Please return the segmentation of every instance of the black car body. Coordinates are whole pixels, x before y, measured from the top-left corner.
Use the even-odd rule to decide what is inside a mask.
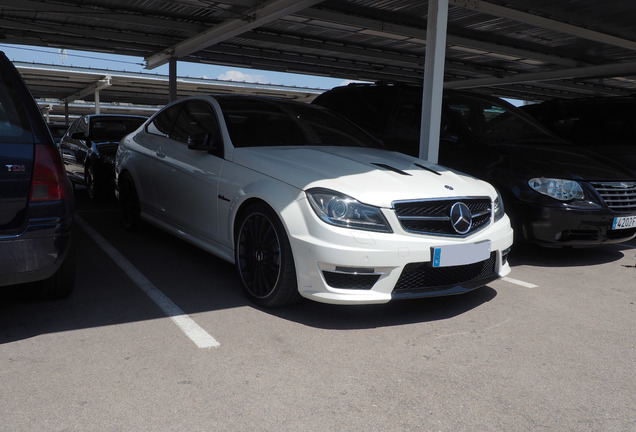
[[[60,141],[60,149],[67,174],[73,183],[86,185],[88,196],[92,199],[98,197],[111,195],[114,190],[114,162],[119,142],[124,136],[138,128],[148,118],[143,116],[94,114],[82,116],[75,120]]]
[[[31,94],[14,67],[4,54],[0,52],[0,287],[34,282],[41,295],[48,297],[64,297],[72,291],[74,284],[75,268],[71,238],[74,210],[72,187],[65,174],[59,153],[45,122]]]
[[[557,135],[582,147],[617,161],[636,174],[636,96],[625,97],[595,97],[571,99],[556,99],[536,104],[526,105],[521,108]]]
[[[525,113],[499,98],[459,91],[445,91],[443,98],[439,163],[488,181],[499,189],[513,224],[517,238],[548,246],[584,246],[627,241],[636,236],[636,177],[625,168],[603,157],[579,148],[549,132]],[[422,91],[421,87],[405,85],[367,84],[355,84],[335,88],[317,97],[314,102],[341,113],[383,141],[389,149],[415,155],[419,152]]]

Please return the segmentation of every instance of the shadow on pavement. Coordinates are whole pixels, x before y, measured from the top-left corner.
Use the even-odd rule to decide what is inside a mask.
[[[619,244],[614,244],[585,248],[549,248],[528,244],[515,244],[510,254],[509,259],[511,266],[524,265],[540,267],[573,267],[584,266],[608,263],[619,261],[627,254],[631,254],[629,246]]]
[[[374,305],[336,305],[324,304],[305,300],[299,304],[289,307],[264,311],[273,315],[308,326],[322,329],[339,330],[351,330],[393,326],[442,320],[447,319],[463,314],[484,304],[494,299],[497,295],[496,291],[488,286],[485,286],[467,293],[451,296],[394,301],[386,304]]]

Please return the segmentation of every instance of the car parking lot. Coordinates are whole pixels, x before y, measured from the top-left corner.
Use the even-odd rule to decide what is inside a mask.
[[[69,299],[35,303],[16,293],[3,293],[0,304],[0,367],[2,431],[94,431],[221,431],[571,431],[636,432],[636,323],[635,316],[636,241],[587,249],[553,249],[517,246],[510,255],[511,276],[464,295],[367,306],[335,306],[306,301],[291,307],[267,310],[255,307],[243,294],[233,266],[152,227],[131,234],[121,227],[116,202],[89,202],[84,189],[77,188],[77,288]]]

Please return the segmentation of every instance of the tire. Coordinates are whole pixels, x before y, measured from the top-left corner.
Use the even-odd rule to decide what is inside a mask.
[[[99,196],[98,189],[98,185],[95,177],[95,173],[94,169],[92,165],[88,165],[85,169],[85,180],[86,188],[89,199],[96,200]]]
[[[74,289],[76,269],[75,260],[75,249],[74,242],[71,238],[71,242],[69,249],[65,258],[58,270],[50,277],[36,284],[36,290],[34,294],[41,300],[59,299],[68,297]]]
[[[127,230],[134,231],[138,230],[140,226],[140,205],[137,192],[132,178],[129,174],[125,173],[120,176],[118,183],[119,191],[119,204],[122,224]]]
[[[269,207],[263,203],[258,203],[250,206],[239,218],[235,237],[235,262],[241,283],[250,299],[255,303],[264,307],[278,307],[298,302],[301,298],[297,286],[297,281],[292,251],[286,232],[276,213]]]

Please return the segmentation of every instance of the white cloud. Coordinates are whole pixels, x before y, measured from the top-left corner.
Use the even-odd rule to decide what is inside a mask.
[[[267,78],[263,75],[258,75],[246,74],[242,72],[230,70],[220,75],[218,78],[220,80],[253,83],[267,83]]]

